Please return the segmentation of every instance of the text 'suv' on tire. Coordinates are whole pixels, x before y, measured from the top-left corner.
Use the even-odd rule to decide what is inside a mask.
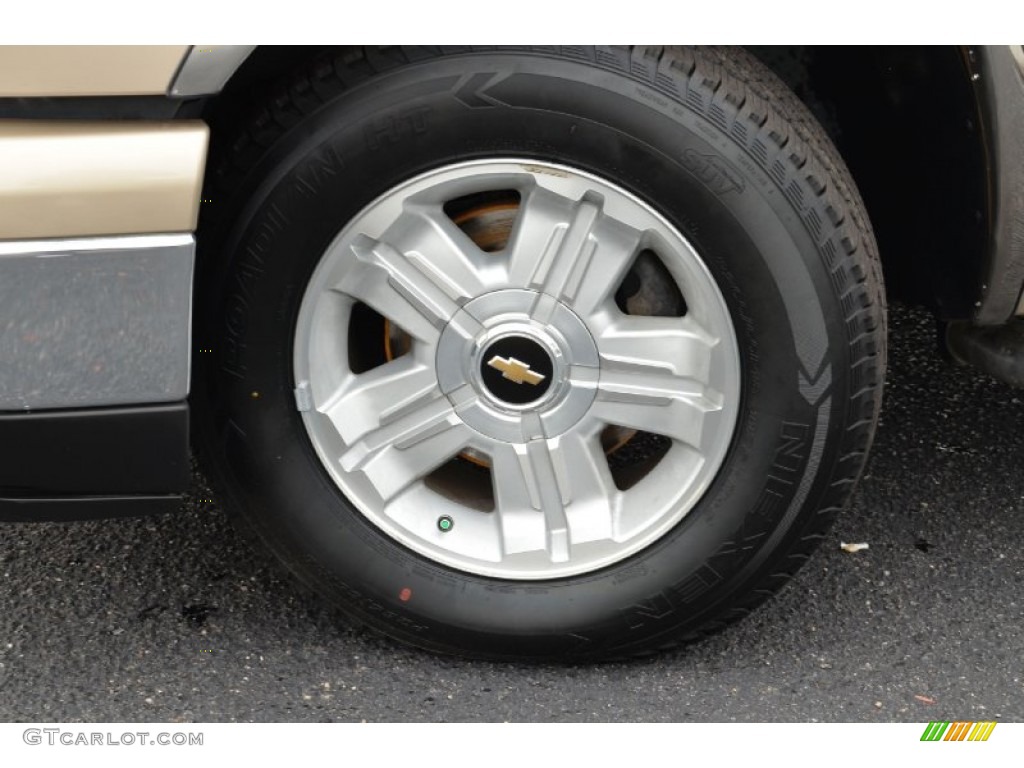
[[[763,66],[739,50],[613,48],[568,52],[502,50],[449,53],[420,48],[384,59],[368,51],[298,72],[219,156],[208,185],[229,211],[200,242],[199,342],[213,350],[196,377],[202,458],[229,500],[294,574],[341,606],[352,619],[422,648],[484,657],[582,659],[637,655],[698,637],[746,614],[792,576],[850,495],[874,433],[884,370],[884,298],[873,236],[856,189],[834,147],[804,107]]]

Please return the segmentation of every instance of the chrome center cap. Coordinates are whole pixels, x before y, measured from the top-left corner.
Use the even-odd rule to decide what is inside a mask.
[[[508,442],[526,442],[541,437],[554,437],[568,430],[582,418],[595,398],[599,374],[599,358],[595,342],[581,319],[567,307],[544,294],[531,290],[509,289],[490,292],[465,304],[445,326],[438,344],[436,365],[440,387],[465,423],[485,435]]]

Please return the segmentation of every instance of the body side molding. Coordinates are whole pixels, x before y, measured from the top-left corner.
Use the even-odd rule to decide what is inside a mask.
[[[0,243],[0,401],[0,411],[24,411],[171,402],[185,399],[189,385],[192,278],[195,246],[191,233],[179,234]]]

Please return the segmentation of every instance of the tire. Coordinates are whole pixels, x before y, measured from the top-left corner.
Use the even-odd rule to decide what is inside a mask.
[[[205,196],[218,202],[201,228],[197,345],[214,351],[199,357],[194,392],[200,459],[225,498],[290,570],[358,622],[424,649],[479,657],[578,660],[641,655],[700,637],[745,615],[794,575],[848,499],[864,464],[879,412],[885,357],[885,307],[876,247],[862,204],[837,152],[807,111],[768,70],[741,50],[634,48],[350,50],[295,74],[214,165]]]

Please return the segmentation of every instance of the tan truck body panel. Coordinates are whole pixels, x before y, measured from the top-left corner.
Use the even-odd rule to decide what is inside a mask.
[[[161,95],[166,93],[181,63],[189,50],[189,46],[0,46],[0,98],[21,97],[69,97],[131,95]]]
[[[197,222],[209,129],[200,121],[150,122],[125,121],[97,122],[0,120],[0,240],[144,233],[193,232]]]

